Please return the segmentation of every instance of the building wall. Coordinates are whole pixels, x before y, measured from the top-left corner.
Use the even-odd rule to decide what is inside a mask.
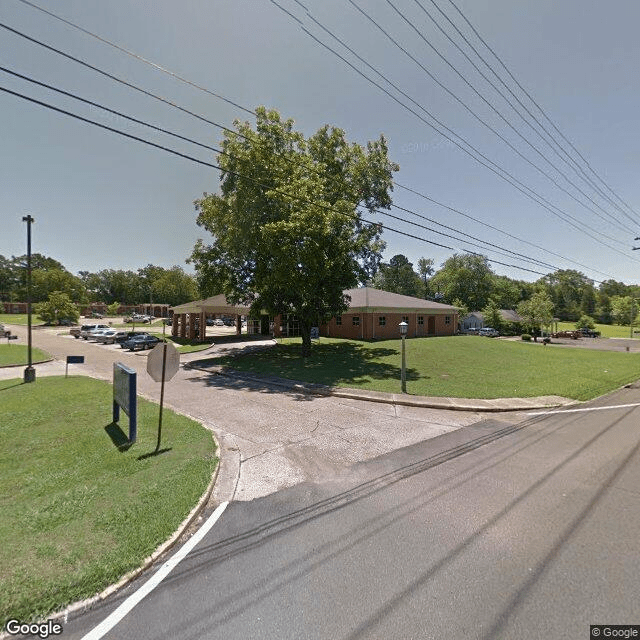
[[[341,316],[341,324],[338,324],[336,318],[332,318],[330,322],[320,328],[320,334],[324,336],[354,339],[392,339],[400,336],[399,325],[405,318],[408,323],[407,337],[416,337],[455,335],[458,319],[457,314],[432,314],[414,312],[410,313],[396,313],[377,312],[373,313],[348,313]],[[359,324],[354,325],[354,318],[359,318]],[[380,324],[380,318],[384,318],[384,325]],[[448,316],[449,322],[445,321]]]

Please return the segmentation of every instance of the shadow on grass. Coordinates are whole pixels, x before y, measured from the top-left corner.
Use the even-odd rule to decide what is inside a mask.
[[[1,389],[0,390],[1,391],[7,390],[25,384],[23,381],[19,381],[14,384],[8,386]]]
[[[164,453],[170,452],[172,449],[171,447],[162,449],[156,450],[154,450],[154,451],[137,457],[137,460],[142,460],[160,455]]]
[[[269,379],[275,377],[330,387],[341,386],[358,386],[365,385],[372,380],[400,380],[401,373],[400,358],[400,350],[381,346],[375,346],[375,342],[345,343],[313,344],[311,356],[305,359],[302,358],[300,345],[296,344],[279,345],[263,351],[223,356],[216,358],[208,358],[192,363],[198,367],[219,366],[250,374],[259,378],[264,378],[264,382],[254,379],[249,384],[245,381],[224,382],[223,386],[233,386],[258,391],[269,391]],[[407,368],[406,373],[407,381],[415,381],[425,377],[416,368]],[[219,386],[220,382],[212,377],[208,384],[212,386]],[[397,358],[397,364],[383,361],[386,358]],[[272,392],[283,392],[279,389]]]
[[[119,451],[124,452],[128,450],[132,445],[127,436],[122,430],[118,424],[113,422],[104,427],[107,434],[108,434],[114,445]]]

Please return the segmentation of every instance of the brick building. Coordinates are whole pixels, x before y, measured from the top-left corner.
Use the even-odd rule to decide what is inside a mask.
[[[325,336],[358,339],[391,339],[399,336],[399,323],[405,321],[408,325],[407,337],[418,337],[452,335],[457,331],[458,309],[452,306],[366,287],[344,291],[351,299],[348,311],[339,317],[331,319],[329,323],[320,327],[320,334]]]
[[[351,299],[347,312],[318,328],[321,336],[357,339],[391,339],[399,336],[399,323],[405,321],[408,325],[407,337],[418,337],[452,335],[458,330],[458,309],[453,306],[365,287],[344,291]],[[241,332],[240,317],[249,314],[249,307],[230,304],[223,294],[171,308],[173,312],[172,335],[195,339],[198,326],[204,326],[207,316],[235,317],[236,332]],[[259,319],[248,317],[247,333],[260,333],[277,336],[299,336],[299,326],[294,316],[271,318],[264,316]]]

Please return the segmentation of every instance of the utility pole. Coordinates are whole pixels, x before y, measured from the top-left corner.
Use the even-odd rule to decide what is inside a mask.
[[[32,364],[32,308],[31,304],[32,290],[31,245],[31,225],[34,221],[31,215],[29,214],[21,219],[27,223],[27,302],[28,324],[28,365],[24,372],[24,383],[34,382],[36,378],[36,372]]]

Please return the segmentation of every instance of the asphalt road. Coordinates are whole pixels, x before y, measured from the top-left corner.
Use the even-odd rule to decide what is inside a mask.
[[[340,479],[303,483],[252,501],[232,503],[193,552],[104,637],[112,640],[209,639],[421,639],[588,639],[590,624],[640,624],[640,406],[640,391],[633,387],[588,404],[594,411],[565,410],[510,425],[497,421],[480,422],[351,467]],[[81,638],[155,574],[156,568],[103,604],[65,624],[64,638]]]

